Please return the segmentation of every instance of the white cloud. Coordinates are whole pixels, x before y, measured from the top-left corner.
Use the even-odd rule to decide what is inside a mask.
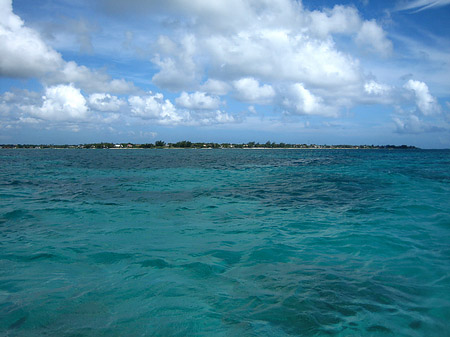
[[[227,82],[209,78],[200,88],[201,90],[208,93],[216,95],[226,95],[230,90],[230,86]]]
[[[404,86],[410,98],[414,99],[417,109],[413,110],[404,110],[400,107],[397,107],[397,112],[393,119],[398,133],[403,133],[414,134],[436,132],[447,132],[450,130],[449,119],[446,118],[445,114],[441,114],[441,108],[436,99],[430,94],[428,86],[423,82],[410,79]]]
[[[119,111],[121,107],[126,103],[117,97],[109,94],[103,93],[95,93],[90,95],[88,99],[89,105],[92,109],[104,112],[115,112]]]
[[[129,96],[127,101],[106,93],[97,93],[84,97],[80,89],[71,84],[67,85],[59,85],[46,87],[43,95],[25,90],[14,92],[6,92],[0,95],[0,124],[16,125],[23,124],[43,125],[47,128],[65,128],[81,130],[81,122],[90,122],[91,126],[98,128],[103,124],[119,123],[127,125],[130,121],[129,116],[152,123],[169,126],[184,125],[188,126],[197,125],[208,125],[241,122],[239,118],[218,108],[222,102],[216,97],[212,97],[202,93],[197,93],[181,95],[181,100],[178,100],[178,107],[160,93],[150,93],[140,96]]]
[[[394,47],[379,22],[365,20],[354,6],[339,5],[309,12],[299,0],[235,0],[223,1],[189,0],[169,0],[161,1],[127,0],[102,1],[104,5],[128,10],[127,6],[141,12],[151,9],[152,19],[165,25],[154,32],[161,34],[154,43],[149,40],[155,36],[137,29],[126,32],[127,41],[142,52],[156,66],[157,72],[148,74],[143,70],[140,79],[152,77],[153,84],[179,93],[178,98],[169,100],[161,94],[140,94],[133,84],[122,79],[114,79],[103,70],[94,70],[71,61],[65,61],[57,51],[48,46],[36,31],[27,27],[19,17],[12,12],[11,1],[0,0],[0,75],[16,77],[37,77],[48,90],[59,87],[59,96],[50,92],[39,98],[39,103],[14,103],[5,95],[2,103],[2,113],[10,115],[15,111],[25,112],[20,118],[32,120],[29,110],[17,108],[35,106],[34,117],[58,119],[56,110],[73,112],[64,112],[68,119],[93,119],[102,112],[130,112],[134,118],[167,125],[191,125],[238,122],[239,118],[222,110],[224,103],[219,96],[229,94],[238,100],[251,104],[275,104],[275,111],[283,111],[289,114],[335,116],[342,107],[350,108],[358,104],[380,104],[401,103],[407,90],[418,107],[417,115],[423,118],[441,110],[436,98],[431,95],[425,83],[411,80],[402,88],[386,85],[398,74],[378,79],[370,73],[373,69],[372,57],[368,62],[361,62],[350,54],[356,45],[378,55],[389,56]],[[85,101],[70,108],[62,104],[63,88],[70,87],[77,91]],[[88,27],[80,20],[80,44],[86,51],[93,48]],[[411,1],[410,6],[438,6],[447,1]],[[403,129],[417,130],[414,117],[400,120],[406,125]],[[128,118],[119,114],[103,114],[112,120]],[[447,50],[438,55],[442,64],[446,62]],[[427,83],[438,91],[439,86],[427,77]],[[124,100],[113,95],[133,94]],[[241,110],[242,116],[249,114],[244,106]],[[21,56],[17,50],[23,47],[26,52]],[[339,44],[345,40],[345,49],[339,49]],[[361,64],[372,67],[368,70],[362,69]],[[257,110],[252,107],[248,110],[253,113]],[[439,92],[433,91],[435,95],[444,96]]]
[[[402,117],[397,116],[393,118],[397,128],[397,132],[402,133],[419,133],[423,132],[423,123],[419,118],[418,116],[414,115],[409,115],[411,116],[400,118]]]
[[[31,106],[30,112],[34,116],[45,120],[54,121],[82,120],[89,117],[89,110],[86,104],[86,101],[80,90],[71,85],[60,85],[46,88],[42,106],[38,108]]]
[[[38,93],[27,90],[14,89],[14,90],[3,93],[0,97],[2,102],[4,102],[10,104],[19,104],[32,105],[41,104],[42,100],[42,97]]]
[[[440,7],[445,6],[450,4],[450,0],[415,0],[404,3],[396,9],[399,10],[415,10],[418,12],[424,10],[430,9],[436,7]]]
[[[312,11],[309,16],[311,21],[310,26],[311,31],[323,38],[331,34],[343,34],[352,35],[356,33],[355,40],[358,45],[363,46],[383,56],[391,55],[393,46],[391,41],[386,38],[386,33],[383,29],[375,20],[363,21],[355,7],[336,5],[332,10],[326,8],[321,11]]]
[[[112,79],[105,72],[93,71],[86,67],[77,65],[74,61],[67,62],[63,60],[60,54],[46,44],[38,33],[34,30],[25,26],[21,18],[12,12],[12,0],[0,0],[0,76],[27,78],[37,77],[47,86],[51,86],[59,84],[68,84],[72,83],[89,92],[93,92],[106,91],[114,93],[128,93],[135,90],[133,84],[122,79]]]
[[[431,132],[448,132],[450,129],[448,123],[435,120],[431,121],[424,120],[413,114],[408,116],[396,116],[392,118],[396,126],[396,130],[398,133],[411,134],[417,134]],[[435,125],[439,122],[439,126]]]
[[[207,95],[203,92],[195,92],[191,94],[185,93],[187,92],[182,92],[180,96],[176,100],[177,105],[183,108],[197,110],[199,109],[204,110],[202,109],[212,110],[216,109],[220,106],[221,102],[219,98]]]
[[[184,122],[188,125],[203,125],[220,124],[224,124],[235,123],[239,121],[233,116],[223,111],[219,110],[207,110],[203,111],[197,111],[190,115],[190,119]]]
[[[309,16],[311,21],[310,28],[313,32],[323,38],[331,34],[337,33],[346,34],[351,34],[358,31],[360,28],[362,23],[358,12],[355,7],[349,7],[340,5],[336,5],[333,9],[328,9],[326,8],[322,11],[314,10],[316,11],[311,12]]]
[[[440,107],[435,99],[429,92],[428,86],[423,82],[410,79],[403,87],[408,90],[413,92],[415,97],[415,101],[418,108],[425,116],[430,115],[434,113],[440,112]]]
[[[334,116],[337,114],[333,110],[323,104],[323,99],[314,95],[301,84],[297,83],[290,86],[284,90],[284,97],[281,103],[282,107],[285,108],[287,112],[295,114],[306,115],[317,115]]]
[[[131,8],[161,13],[177,13],[177,21],[170,23],[181,29],[171,36],[160,36],[155,44],[153,62],[159,69],[152,81],[157,85],[173,91],[191,91],[196,90],[219,95],[227,93],[236,82],[243,78],[251,78],[268,86],[276,87],[281,83],[303,83],[305,86],[331,92],[348,88],[347,92],[351,92],[356,86],[363,86],[364,76],[358,60],[338,50],[333,39],[333,34],[346,34],[356,39],[361,46],[368,46],[378,54],[387,55],[392,49],[392,45],[382,28],[374,21],[364,21],[355,7],[349,6],[338,6],[320,11],[307,11],[300,2],[289,0],[260,1],[236,0],[211,2],[202,0],[188,1],[180,0],[156,1],[149,4],[136,0],[127,3],[117,0],[112,4],[102,3],[114,9],[124,11]],[[255,103],[257,99],[245,94],[236,96],[244,101]],[[207,74],[206,83],[200,84]],[[264,103],[270,102],[270,98],[264,99]],[[347,101],[354,99],[348,97]]]
[[[73,60],[65,63],[63,67],[51,73],[42,80],[48,85],[52,85],[62,83],[66,84],[73,83],[82,88],[86,91],[91,93],[102,92],[121,94],[129,93],[137,90],[136,89],[133,84],[123,79],[112,79],[107,73],[92,70],[84,66],[78,66]]]
[[[350,108],[358,103],[374,104],[390,102],[393,96],[383,84],[367,83],[367,76],[361,67],[359,60],[338,49],[334,39],[336,34],[350,36],[349,41],[378,55],[388,56],[392,51],[392,45],[383,29],[375,20],[365,21],[354,6],[337,5],[332,8],[310,11],[304,8],[301,1],[287,0],[258,1],[248,0],[212,1],[198,0],[170,0],[149,2],[138,0],[116,0],[112,2],[103,1],[102,5],[115,13],[154,14],[178,18],[167,23],[171,28],[159,36],[153,46],[153,62],[158,70],[151,80],[158,86],[172,91],[201,92],[211,95],[225,95],[231,91],[235,99],[251,104],[275,104],[295,114],[315,114],[335,116],[342,107]],[[193,109],[195,99],[185,92],[176,100],[178,109]],[[190,110],[190,120],[200,117]],[[285,94],[281,88],[289,88]]]
[[[167,125],[205,125],[229,123],[234,123],[238,121],[235,117],[223,111],[212,108],[218,102],[212,101],[207,101],[211,108],[199,108],[200,104],[206,98],[200,94],[195,99],[195,94],[192,96],[186,95],[182,100],[182,105],[184,103],[194,110],[187,110],[186,107],[179,109],[176,108],[169,99],[165,99],[161,93],[154,93],[149,92],[146,96],[131,96],[128,100],[131,110],[132,115],[146,120],[151,120],[158,124]]]
[[[6,92],[0,95],[0,124],[12,125],[16,125],[19,123],[27,121],[29,122],[33,120],[37,122],[40,120],[28,116],[31,110],[42,105],[42,96],[37,93],[24,90],[15,89],[15,90]]]
[[[391,88],[390,86],[383,84],[377,83],[376,81],[372,80],[370,81],[365,83],[364,86],[364,90],[367,94],[372,95],[381,96],[379,95],[384,95],[390,92]]]
[[[129,105],[130,105],[132,114],[143,119],[148,119],[155,120],[161,124],[179,124],[187,117],[180,114],[170,100],[164,98],[163,94],[159,93],[154,94],[150,92],[144,96],[132,96],[128,98]]]
[[[356,40],[357,43],[362,46],[366,46],[370,51],[373,51],[383,56],[389,56],[392,52],[393,46],[391,41],[387,39],[385,31],[375,22],[375,19],[370,21],[365,21],[357,35]]]
[[[209,73],[222,80],[237,79],[248,77],[267,82],[289,81],[306,83],[311,85],[328,87],[341,86],[359,82],[361,76],[358,61],[336,50],[333,41],[329,39],[323,40],[315,39],[301,32],[296,33],[286,30],[269,30],[263,28],[259,30],[243,31],[234,36],[211,35],[203,40],[204,46],[202,50],[207,52],[210,60]]]
[[[153,83],[163,88],[175,91],[193,87],[197,85],[200,79],[201,74],[200,69],[194,60],[194,55],[196,51],[196,38],[192,35],[186,35],[177,45],[167,37],[160,37],[157,43],[157,47],[158,53],[156,53],[152,60],[159,68],[159,72],[154,75],[152,79]]]
[[[61,55],[46,45],[37,32],[29,28],[25,27],[23,21],[16,15],[12,12],[12,0],[0,0],[0,76],[19,77],[41,76],[48,72],[52,71],[63,64]]]
[[[270,104],[275,96],[275,92],[271,85],[265,84],[260,86],[258,81],[253,78],[243,78],[233,82],[234,87],[236,91],[236,97],[240,100],[248,103],[257,104]]]

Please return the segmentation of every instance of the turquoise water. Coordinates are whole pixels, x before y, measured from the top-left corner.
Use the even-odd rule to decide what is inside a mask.
[[[318,150],[3,150],[0,154],[0,335],[13,336],[394,336],[450,336],[450,151]]]

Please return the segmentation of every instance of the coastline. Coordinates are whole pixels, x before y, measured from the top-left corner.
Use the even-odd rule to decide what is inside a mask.
[[[106,146],[101,143],[93,145],[89,144],[71,145],[45,145],[19,144],[15,145],[9,144],[4,144],[0,145],[0,149],[34,149],[38,150],[43,149],[81,149],[88,150],[92,149],[113,150],[142,150],[146,149],[161,150],[184,150],[188,149],[195,150],[398,150],[420,150],[420,148],[413,146],[403,145],[399,146],[395,145],[331,145],[316,145],[296,144],[292,146],[286,146],[275,144],[271,147],[263,146],[249,146],[246,144],[219,144],[215,143],[209,146],[203,143],[192,144],[188,146],[176,146],[176,144],[169,144],[162,146],[156,146],[152,144],[135,144],[124,146]]]

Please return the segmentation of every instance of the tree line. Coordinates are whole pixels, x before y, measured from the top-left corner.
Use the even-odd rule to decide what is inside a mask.
[[[247,143],[227,143],[205,142],[193,142],[185,140],[173,143],[160,140],[151,143],[144,143],[140,144],[128,143],[113,143],[107,142],[72,145],[66,144],[62,145],[48,144],[1,144],[0,148],[38,148],[42,149],[49,148],[73,148],[96,149],[132,148],[151,149],[171,148],[192,149],[220,149],[227,148],[256,149],[260,148],[271,149],[285,148],[300,149],[417,149],[417,147],[405,145],[348,145],[344,144],[340,145],[328,145],[302,144],[278,143],[269,141],[262,143],[252,141]]]

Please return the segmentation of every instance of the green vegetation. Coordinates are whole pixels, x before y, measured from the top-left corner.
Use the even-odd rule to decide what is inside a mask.
[[[195,143],[185,140],[174,143],[167,143],[161,140],[159,140],[154,143],[135,144],[131,143],[111,143],[105,142],[74,145],[66,145],[42,144],[38,145],[34,144],[1,144],[0,148],[13,148],[17,149],[24,148],[29,148],[44,149],[48,148],[61,149],[71,148],[92,149],[160,149],[164,148],[197,149],[229,149],[233,148],[244,149],[327,149],[418,149],[417,147],[405,145],[398,146],[394,145],[327,145],[305,144],[295,144],[277,143],[269,141],[263,144],[255,142],[241,143],[217,143],[199,142]]]

